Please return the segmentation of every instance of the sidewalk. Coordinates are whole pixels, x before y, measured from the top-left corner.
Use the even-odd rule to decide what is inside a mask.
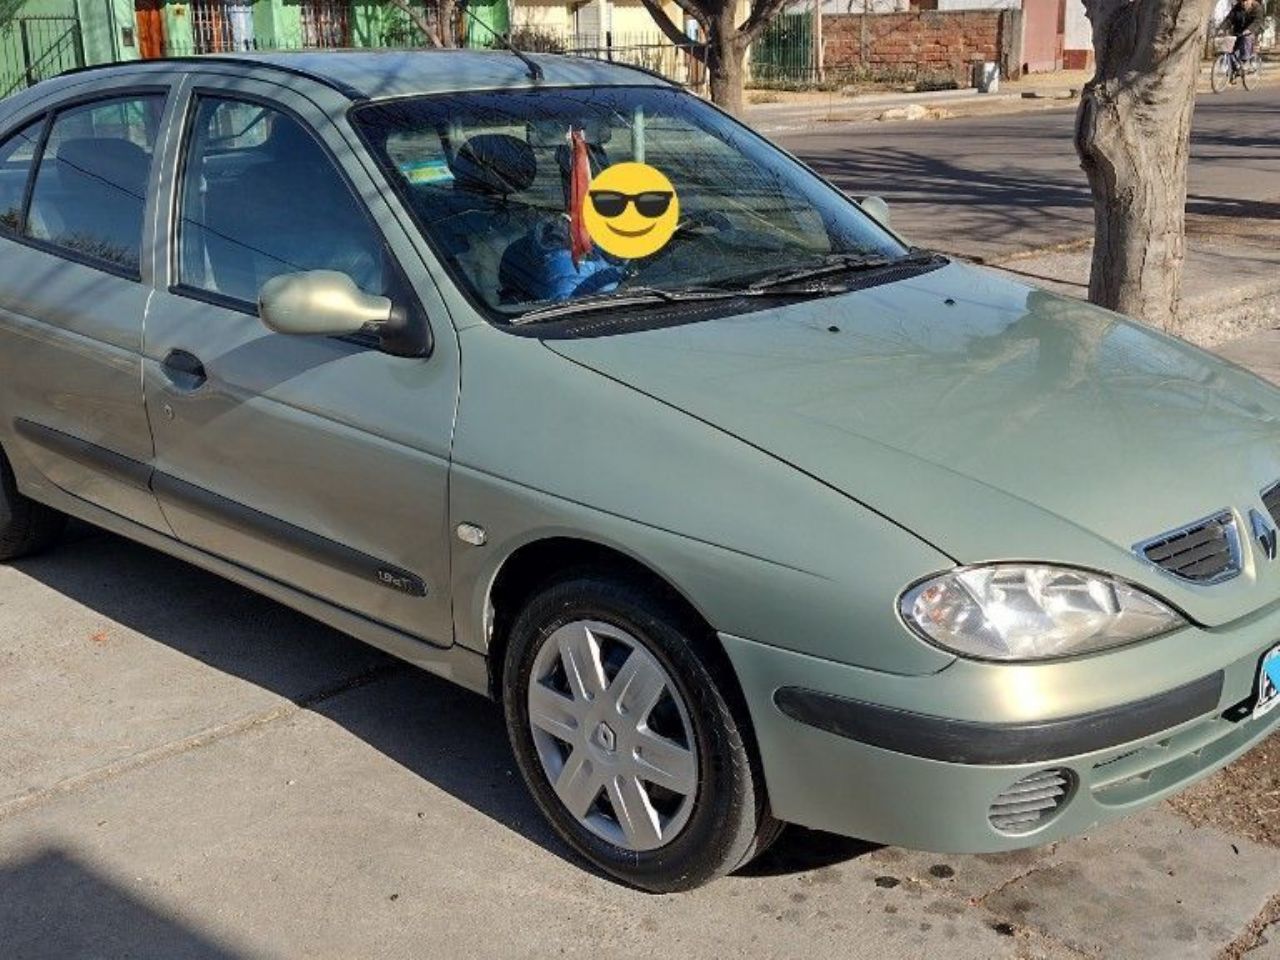
[[[674,955],[690,960],[732,957],[855,960],[1029,960],[1268,959],[1280,943],[1280,864],[1273,838],[1253,837],[1210,814],[1189,822],[1167,803],[1073,841],[987,857],[930,855],[795,829],[750,869],[689,894],[659,898],[633,892],[585,871],[541,819],[515,771],[498,707],[224,581],[141,547],[85,529],[49,555],[0,568],[0,702],[6,705],[0,753],[0,935],[4,960],[89,960],[127,956],[173,960],[257,960],[263,958],[544,960],[556,956],[616,960]],[[1210,796],[1249,757],[1199,787]],[[1276,789],[1257,777],[1254,795]]]
[[[1202,346],[1213,347],[1280,326],[1280,218],[1193,214],[1187,217],[1187,257],[1183,280],[1182,325],[1177,334]],[[1013,278],[1073,296],[1087,298],[1093,242],[1087,240],[997,259],[986,263]],[[1280,209],[1280,202],[1261,205]],[[1280,379],[1280,361],[1275,372]]]
[[[844,92],[840,90],[792,92],[748,88],[744,120],[761,133],[772,136],[808,130],[816,123],[856,123],[931,120],[1075,108],[1081,88],[1092,77],[1092,71],[1060,71],[1055,73],[1030,75],[1015,81],[1002,81],[997,92],[982,95],[975,88],[922,92]],[[1261,86],[1280,86],[1280,61],[1268,60],[1261,79]],[[1201,96],[1210,95],[1209,63],[1203,64],[1197,90]]]

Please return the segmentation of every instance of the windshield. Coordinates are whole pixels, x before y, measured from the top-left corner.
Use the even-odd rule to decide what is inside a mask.
[[[893,261],[910,252],[838,191],[750,131],[684,91],[659,87],[597,87],[448,94],[364,106],[352,118],[432,245],[465,290],[496,320],[512,322],[555,304],[582,299],[582,306],[638,294],[745,289],[765,277],[819,268],[849,256]]]

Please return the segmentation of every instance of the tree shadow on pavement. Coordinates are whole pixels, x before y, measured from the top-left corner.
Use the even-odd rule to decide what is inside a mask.
[[[485,698],[415,668],[257,594],[163,554],[102,531],[74,523],[63,546],[14,565],[22,573],[117,624],[212,667],[274,693],[342,727],[397,764],[553,854],[586,866],[546,823],[523,784],[511,752],[500,707]],[[761,868],[769,875],[807,870],[863,853],[866,845],[831,837],[824,853],[809,831],[787,832]]]
[[[102,531],[74,523],[62,546],[14,565],[20,572],[119,625],[225,673],[261,687],[338,724],[408,770],[561,857],[570,852],[544,824],[518,776],[506,736],[500,709],[488,700],[414,667],[258,594],[164,554]]]
[[[123,886],[57,848],[48,848],[0,869],[0,950],[6,958],[47,958],[62,960],[96,960],[108,957],[153,957],[168,960],[240,960],[247,955],[219,942],[217,938],[190,928],[183,921],[127,892]]]

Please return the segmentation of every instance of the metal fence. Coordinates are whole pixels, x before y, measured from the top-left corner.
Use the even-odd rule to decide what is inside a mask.
[[[701,44],[692,38],[686,43],[674,44],[661,32],[625,32],[603,31],[596,33],[578,33],[517,26],[511,33],[510,41],[522,51],[565,54],[636,66],[662,75],[672,80],[697,89],[705,83],[705,68],[695,53]],[[492,47],[497,42],[492,40],[484,45]]]
[[[776,17],[765,29],[752,45],[749,66],[749,79],[757,85],[785,84],[804,84],[813,82],[817,75],[813,46],[813,22],[810,14],[784,14]]]
[[[83,40],[79,21],[72,17],[50,16],[19,16],[0,24],[0,97],[6,96],[41,80],[85,64]]]

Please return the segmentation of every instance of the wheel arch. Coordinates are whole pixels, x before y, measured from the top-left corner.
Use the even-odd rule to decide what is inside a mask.
[[[510,629],[523,606],[540,589],[574,571],[578,570],[618,577],[654,590],[679,614],[698,642],[696,653],[711,660],[716,672],[730,681],[733,688],[729,695],[745,709],[745,700],[730,661],[709,618],[688,595],[650,564],[618,548],[593,540],[574,536],[556,535],[529,541],[514,549],[499,565],[486,593],[485,615],[491,695],[497,700],[502,697],[503,669]]]

